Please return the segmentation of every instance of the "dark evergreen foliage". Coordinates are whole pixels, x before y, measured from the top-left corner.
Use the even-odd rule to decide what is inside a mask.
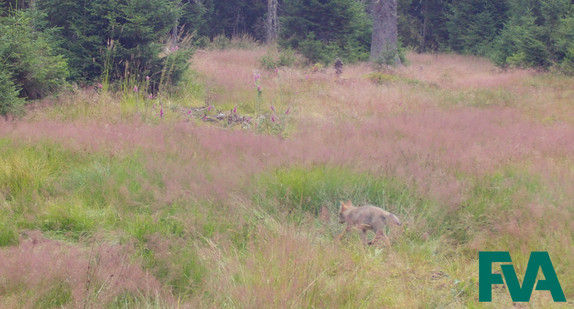
[[[413,48],[418,52],[448,50],[448,41],[449,35],[447,27],[447,10],[451,1],[449,0],[398,0],[398,23],[399,37],[403,45]]]
[[[182,10],[171,1],[165,0],[84,0],[76,1],[54,0],[42,0],[37,2],[38,8],[47,13],[47,27],[58,27],[59,42],[63,52],[69,60],[73,79],[89,81],[105,77],[111,81],[126,78],[141,80],[146,76],[151,76],[157,81],[161,76],[162,68],[168,60],[166,51],[162,50],[166,45],[171,32],[177,24]],[[172,42],[173,47],[177,43]]]
[[[503,28],[504,23],[507,19],[508,9],[506,1],[474,0],[470,1],[467,0],[463,1],[453,1],[449,8],[447,15],[448,21],[446,23],[449,35],[449,46],[452,50],[463,53],[485,56],[491,54],[493,42]]]
[[[23,0],[0,0],[0,115],[16,110],[24,103],[23,98],[39,98],[58,88],[66,78],[79,82],[126,80],[138,82],[149,76],[152,89],[157,90],[160,83],[176,83],[188,67],[191,49],[179,45],[181,36],[193,35],[195,46],[206,46],[211,41],[246,35],[263,42],[266,36],[267,0],[261,0]],[[574,75],[574,3],[570,0],[398,0],[398,33],[402,46],[420,51],[449,51],[490,57],[500,67],[520,67],[555,68],[569,75]],[[336,58],[342,58],[346,63],[368,59],[371,42],[372,23],[368,6],[372,0],[278,0],[280,24],[280,46],[299,51],[312,63],[330,63]]]
[[[573,75],[572,57],[574,53],[574,4],[571,0],[501,0],[497,1],[481,0],[399,0],[399,34],[403,45],[419,51],[432,50],[454,51],[459,53],[486,56],[494,60],[497,65],[504,67],[528,67],[547,68],[555,66],[565,73]]]
[[[191,32],[195,31],[197,36],[212,39],[220,35],[224,35],[229,38],[236,36],[248,35],[261,42],[265,39],[265,16],[267,9],[267,0],[228,0],[224,1],[214,0],[205,0],[201,1],[191,0],[182,0],[182,8],[184,12],[181,19],[181,24],[185,26],[187,30]]]
[[[554,64],[568,74],[573,74],[572,59],[574,52],[574,4],[569,0],[553,0],[541,1],[529,0],[527,1],[509,1],[511,5],[510,16],[497,40],[495,48],[496,52],[494,59],[499,66],[535,67],[546,68]]]
[[[52,47],[52,37],[49,32],[39,32],[34,27],[33,21],[41,17],[31,12],[16,10],[10,10],[6,16],[0,17],[0,115],[5,115],[9,113],[17,114],[22,111],[25,98],[34,99],[40,98],[58,89],[65,84],[65,80],[68,75],[67,66],[63,56],[56,55]]]
[[[326,1],[322,0],[285,0],[280,14],[281,24],[280,45],[298,50],[312,63],[319,62],[328,63],[339,57],[349,62],[368,59],[372,25],[364,6],[360,1],[337,0]]]

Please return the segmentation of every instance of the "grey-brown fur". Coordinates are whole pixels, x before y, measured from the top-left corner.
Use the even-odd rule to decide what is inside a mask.
[[[368,230],[372,230],[375,232],[375,236],[369,244],[374,244],[378,237],[383,237],[388,245],[390,243],[388,238],[384,232],[384,227],[387,222],[390,221],[400,226],[401,223],[397,216],[376,206],[371,205],[367,205],[356,207],[352,205],[351,201],[346,202],[341,201],[341,206],[339,214],[339,223],[347,223],[347,228],[336,238],[339,240],[352,228],[358,228],[361,232],[360,236],[363,244],[365,247],[367,245],[366,234]]]

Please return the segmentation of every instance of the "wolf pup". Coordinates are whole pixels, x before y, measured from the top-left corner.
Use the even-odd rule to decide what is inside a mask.
[[[339,223],[347,223],[347,228],[336,238],[339,242],[344,234],[354,227],[361,230],[360,237],[364,246],[367,245],[366,235],[368,230],[373,230],[375,235],[372,241],[368,243],[370,245],[374,243],[380,235],[381,235],[389,246],[390,242],[383,229],[387,221],[391,221],[400,226],[401,224],[397,216],[378,207],[370,205],[366,205],[358,207],[353,206],[352,202],[349,199],[346,203],[342,201],[340,202],[341,206],[339,214]]]

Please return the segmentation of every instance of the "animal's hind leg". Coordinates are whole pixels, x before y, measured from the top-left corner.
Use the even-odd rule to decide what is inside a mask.
[[[388,237],[386,235],[383,230],[378,230],[375,234],[375,235],[372,241],[368,243],[370,244],[369,245],[375,244],[378,239],[379,238],[383,238],[387,246],[390,246],[390,241]]]
[[[360,236],[362,243],[364,247],[367,246],[367,241],[366,239],[367,235],[367,231],[366,230],[362,230]]]

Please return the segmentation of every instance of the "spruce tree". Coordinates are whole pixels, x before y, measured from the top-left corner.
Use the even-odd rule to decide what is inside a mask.
[[[281,27],[279,44],[283,47],[288,47],[299,50],[311,63],[317,62],[328,63],[339,57],[349,62],[368,59],[371,31],[371,23],[363,4],[359,1],[337,0],[284,0],[281,15]]]
[[[157,80],[161,73],[163,64],[168,58],[160,56],[164,46],[159,43],[167,40],[180,14],[179,8],[174,2],[167,0],[81,0],[77,1],[55,0],[38,0],[37,5],[46,15],[46,27],[59,27],[58,35],[60,46],[68,59],[72,73],[72,79],[90,81],[104,77],[113,80],[124,78],[142,79],[146,76],[151,76]]]
[[[453,1],[449,8],[447,26],[449,34],[449,45],[452,50],[466,54],[483,55],[490,55],[492,51],[493,42],[502,29],[507,19],[508,11],[509,10],[505,1],[475,0],[462,0],[458,1]]]
[[[510,0],[511,14],[496,42],[496,53],[494,58],[497,64],[501,66],[528,67],[536,67],[547,68],[554,64],[564,69],[565,73],[573,71],[570,64],[574,53],[574,26],[574,6],[570,0],[532,0],[524,1]]]

